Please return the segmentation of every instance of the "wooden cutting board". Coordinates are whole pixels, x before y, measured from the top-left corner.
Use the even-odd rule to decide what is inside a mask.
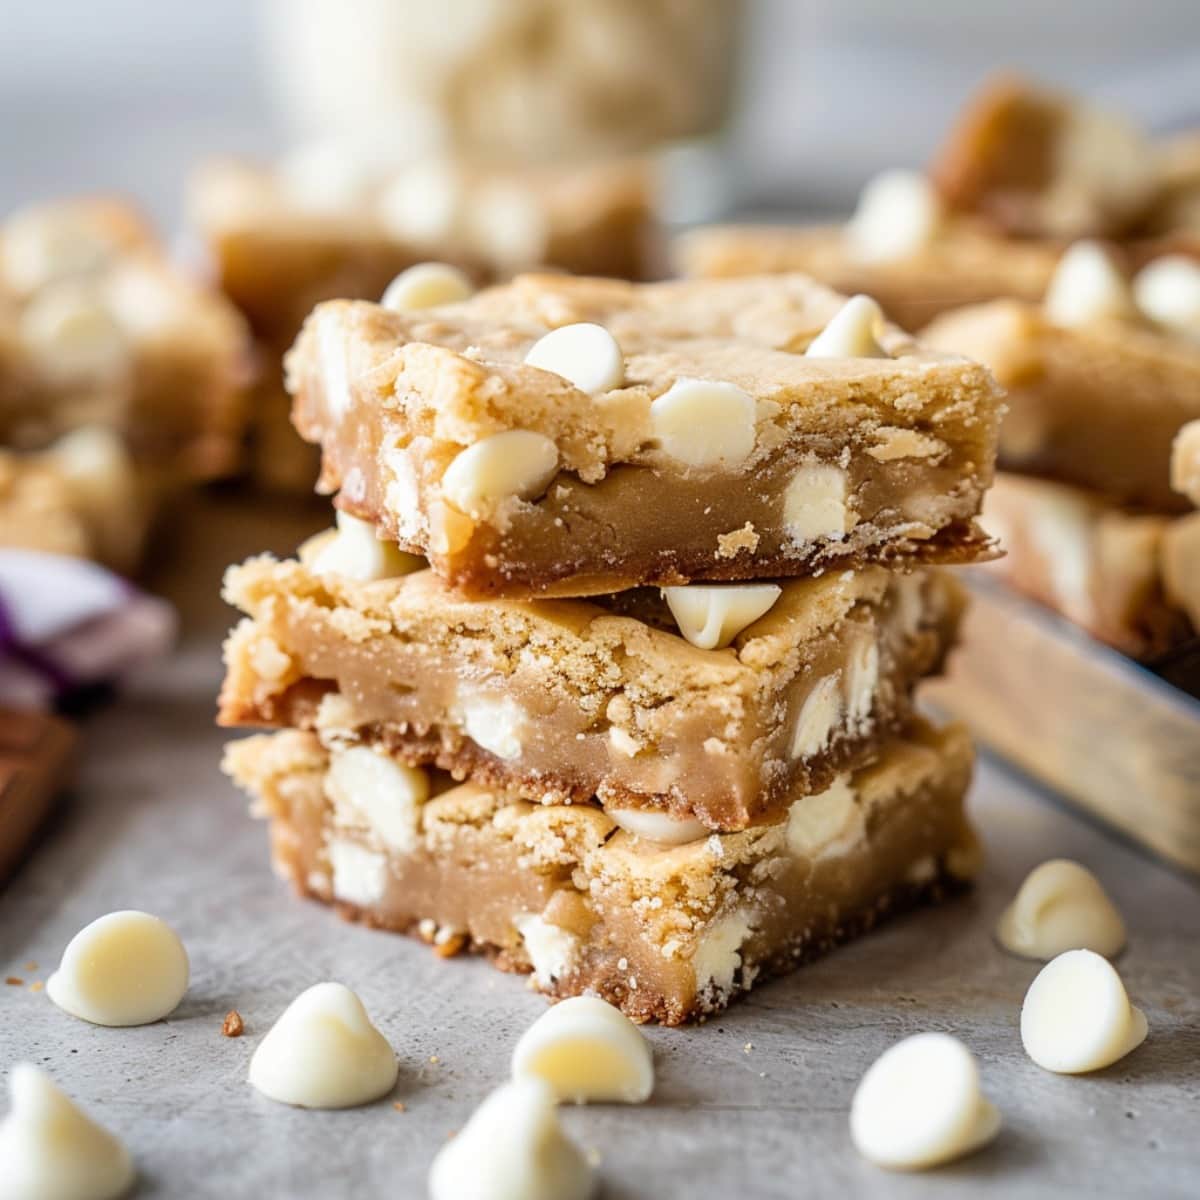
[[[1131,660],[1093,640],[1070,623],[988,580],[971,580],[973,600],[948,677],[929,685],[925,695],[934,705],[967,722],[980,741],[1080,807],[1177,866],[1200,874],[1200,701]]]
[[[75,737],[74,729],[64,720],[42,714],[0,709],[0,886],[8,879],[20,864],[35,834],[48,812],[64,779]]]

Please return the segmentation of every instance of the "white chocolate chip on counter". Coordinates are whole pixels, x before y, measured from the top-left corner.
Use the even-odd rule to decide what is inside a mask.
[[[551,1087],[559,1101],[580,1104],[591,1102],[643,1103],[653,1090],[654,1074],[650,1045],[635,1025],[618,1008],[595,996],[574,996],[550,1007],[519,1039],[512,1058],[513,1079],[538,1077]]]
[[[441,482],[443,495],[460,511],[475,520],[486,519],[500,503],[512,497],[532,499],[542,494],[558,470],[559,455],[555,443],[543,434],[526,430],[508,430],[488,437],[460,452],[447,467]]]
[[[398,1076],[398,1063],[391,1046],[371,1021],[358,995],[338,982],[323,982],[312,986],[295,998],[262,1040],[251,1059],[248,1078],[252,1086],[271,1099],[294,1106],[318,1109],[338,1109],[366,1104],[392,1090]]]
[[[997,1110],[982,1094],[975,1056],[957,1039],[945,1033],[922,1033],[905,1038],[885,1051],[865,1073],[853,1097],[850,1118],[852,1140],[861,1154],[876,1165],[892,1170],[922,1170],[965,1156],[993,1140],[1002,1124]]]
[[[902,169],[884,171],[868,182],[861,192],[855,213],[847,225],[846,233],[853,256],[864,262],[883,262],[901,259],[914,255],[934,239],[942,220],[942,206],[936,191],[924,173]]]
[[[38,1066],[20,1062],[12,1067],[9,1081],[10,1111],[0,1123],[0,1196],[5,1200],[116,1200],[130,1192],[137,1174],[125,1145],[81,1111]]]
[[[813,464],[803,465],[796,470],[784,493],[782,518],[785,531],[791,540],[798,544],[828,538],[840,541],[856,522],[847,504],[847,474],[838,466]]]
[[[466,300],[474,293],[473,284],[464,272],[448,264],[437,262],[426,262],[409,267],[394,278],[385,290],[380,301],[382,307],[399,312],[419,310]]]
[[[1046,961],[1070,949],[1087,949],[1110,958],[1117,954],[1125,944],[1126,932],[1123,920],[1096,877],[1082,865],[1067,859],[1055,859],[1041,864],[1028,875],[997,925],[996,936],[1001,945],[1014,954]]]
[[[1043,967],[1029,988],[1022,1007],[1020,1022],[1021,1039],[1028,1054],[1041,1067],[1060,1074],[1079,1074],[1101,1069],[1123,1058],[1145,1040],[1149,1028],[1143,1011],[1131,1005],[1119,974],[1106,958],[1087,949],[1065,951]]]
[[[607,807],[604,811],[618,826],[640,839],[665,845],[681,845],[696,841],[709,835],[711,830],[695,818],[679,817],[663,811],[651,809],[616,808]]]
[[[316,575],[337,575],[362,582],[373,582],[405,575],[424,568],[426,564],[424,558],[401,551],[395,544],[380,540],[372,524],[340,510],[336,514],[336,534],[322,545],[312,560],[310,569]]]
[[[325,783],[325,791],[334,805],[334,820],[340,827],[365,829],[373,832],[386,849],[396,854],[408,854],[417,848],[422,807],[429,796],[429,778],[423,770],[408,766],[368,746],[353,746],[333,752]]]
[[[868,296],[859,294],[848,299],[807,348],[804,355],[815,358],[885,358],[890,357],[878,340],[884,325],[883,313],[877,302]]]
[[[814,685],[805,700],[797,719],[791,747],[791,758],[808,758],[818,753],[828,745],[842,717],[843,707],[840,683],[840,672],[819,679]]]
[[[1073,244],[1064,253],[1047,288],[1043,304],[1046,317],[1054,324],[1067,327],[1084,326],[1098,320],[1127,319],[1135,315],[1133,300],[1127,283],[1108,252],[1100,244],[1090,241],[1081,241]]]
[[[189,982],[189,959],[179,937],[163,920],[144,912],[123,909],[100,917],[79,931],[66,947],[59,968],[47,981],[47,995],[61,1009],[92,1024],[119,1027],[148,1024],[165,1018],[180,1004]]]
[[[1182,255],[1169,255],[1154,260],[1145,266],[1133,280],[1133,292],[1136,304],[1143,314],[1158,324],[1194,338],[1200,338],[1200,263]]]
[[[566,1136],[559,1122],[554,1095],[550,1087],[539,1079],[525,1078],[500,1087],[484,1100],[457,1135],[438,1152],[429,1171],[430,1200],[587,1200],[595,1194],[595,1178],[583,1152]]]
[[[650,416],[653,433],[667,454],[690,467],[736,467],[753,452],[756,435],[756,407],[752,398],[735,384],[717,381],[682,378],[651,403]]]
[[[610,391],[622,386],[624,379],[624,358],[620,347],[613,335],[602,325],[584,322],[561,326],[540,338],[528,351],[524,360],[524,364],[558,375],[583,392],[594,395]]]
[[[662,593],[683,637],[694,646],[707,650],[727,647],[740,633],[762,617],[772,608],[782,593],[782,588],[774,584],[675,585],[663,588]]]

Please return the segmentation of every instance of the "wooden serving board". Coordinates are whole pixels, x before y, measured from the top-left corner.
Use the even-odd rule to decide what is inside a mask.
[[[75,736],[71,726],[58,718],[39,714],[0,709],[0,886],[15,871],[32,839],[49,810],[61,784]]]
[[[973,601],[947,678],[930,684],[926,695],[934,705],[967,722],[980,741],[1071,801],[1175,865],[1200,874],[1200,701],[1133,661],[1091,639],[1072,624],[987,579],[971,579]]]

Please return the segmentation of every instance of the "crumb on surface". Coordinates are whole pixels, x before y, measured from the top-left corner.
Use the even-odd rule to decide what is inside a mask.
[[[43,990],[44,986],[44,982],[40,980],[36,980],[30,983],[30,990],[34,992],[39,992]]]
[[[5,983],[10,986],[24,986],[24,979],[20,977],[10,975],[5,978]]]
[[[442,940],[435,940],[433,946],[434,954],[441,958],[451,958],[460,953],[466,947],[467,939],[464,934],[456,933]]]
[[[439,1056],[435,1055],[430,1055],[428,1060],[430,1064],[437,1065],[440,1061]]]
[[[28,972],[35,971],[38,967],[38,962],[31,960],[24,963],[24,970]]]
[[[238,1011],[234,1009],[229,1011],[225,1017],[221,1029],[222,1035],[228,1038],[239,1038],[244,1033],[245,1027],[243,1019]]]
[[[401,1101],[394,1101],[392,1105],[393,1109],[399,1113],[404,1113],[407,1111],[406,1104]]]

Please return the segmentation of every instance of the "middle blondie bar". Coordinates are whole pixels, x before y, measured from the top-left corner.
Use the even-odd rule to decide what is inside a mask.
[[[340,490],[338,506],[375,524],[382,536],[427,557],[438,575],[468,595],[546,596],[612,593],[632,586],[809,575],[833,568],[967,561],[988,556],[991,546],[974,521],[991,476],[1001,407],[999,390],[987,369],[954,355],[928,352],[897,329],[870,318],[879,311],[864,297],[852,302],[800,275],[644,284],[559,276],[525,276],[459,303],[404,313],[369,303],[333,302],[317,307],[287,360],[294,421],[302,435],[323,448],[322,491]],[[555,331],[565,335],[550,351],[544,339]],[[845,337],[852,316],[859,318],[855,337]]]
[[[272,725],[315,730],[327,745],[366,744],[534,799],[559,802],[599,800],[616,820],[660,840],[696,837],[703,829],[736,830],[768,815],[782,800],[825,787],[838,772],[868,756],[882,735],[911,718],[910,692],[921,677],[938,668],[953,638],[962,602],[959,587],[941,572],[927,571],[906,575],[875,568],[783,582],[772,606],[723,648],[703,649],[680,636],[667,604],[651,589],[582,601],[468,601],[457,595],[428,570],[367,583],[320,571],[319,549],[310,546],[301,562],[258,558],[229,571],[225,596],[250,616],[230,636],[219,720],[228,725]]]

